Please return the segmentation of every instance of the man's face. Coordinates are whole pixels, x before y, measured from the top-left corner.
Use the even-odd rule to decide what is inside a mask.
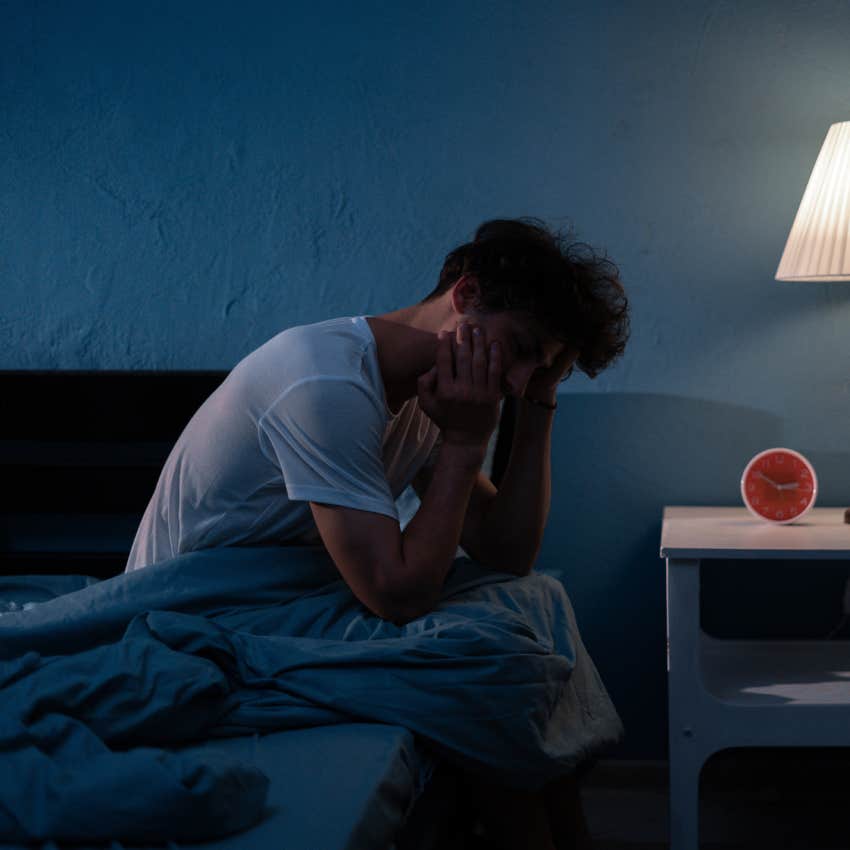
[[[489,357],[489,344],[496,339],[500,342],[503,368],[502,391],[507,395],[522,396],[535,370],[549,366],[564,350],[565,344],[550,336],[528,315],[512,311],[493,313],[471,311],[458,318],[458,323],[469,322],[482,327]]]

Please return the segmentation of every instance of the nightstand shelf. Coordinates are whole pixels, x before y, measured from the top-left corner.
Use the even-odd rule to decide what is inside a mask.
[[[745,508],[666,507],[662,526],[661,556],[667,559],[667,617],[670,766],[670,850],[696,850],[698,843],[699,776],[704,762],[714,753],[731,747],[822,746],[850,747],[850,641],[720,640],[703,633],[699,620],[700,563],[704,559],[794,559],[805,561],[809,570],[826,561],[850,559],[850,525],[844,524],[842,509],[815,508],[798,524],[770,525],[751,516]]]
[[[850,706],[850,641],[749,641],[717,640],[704,635],[699,661],[703,683],[707,692],[718,701],[738,706],[769,706],[776,709],[795,708],[794,717],[799,722],[798,706]]]

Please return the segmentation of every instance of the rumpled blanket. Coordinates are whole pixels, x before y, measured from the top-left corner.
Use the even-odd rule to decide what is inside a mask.
[[[509,786],[534,790],[623,738],[623,725],[581,640],[569,599],[561,582],[537,572],[522,578],[486,570],[467,557],[455,560],[436,610],[401,627],[374,616],[354,597],[325,551],[318,547],[232,547],[197,551],[103,581],[79,577],[0,577],[0,841],[200,841],[245,829],[261,819],[269,779],[251,765],[224,758],[189,756],[170,749],[197,740],[319,725],[363,721],[403,725],[452,762]]]

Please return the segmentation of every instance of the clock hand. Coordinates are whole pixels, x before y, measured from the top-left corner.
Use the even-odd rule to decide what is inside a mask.
[[[793,489],[797,488],[800,484],[797,482],[790,482],[782,485],[778,485],[778,489],[782,490]]]
[[[781,486],[774,481],[765,475],[759,470],[755,473],[764,480],[766,481],[776,488],[781,490]]]

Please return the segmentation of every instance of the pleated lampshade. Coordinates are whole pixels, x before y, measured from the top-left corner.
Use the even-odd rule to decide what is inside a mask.
[[[850,121],[834,124],[830,127],[812,172],[790,232],[776,274],[776,281],[850,281]]]

